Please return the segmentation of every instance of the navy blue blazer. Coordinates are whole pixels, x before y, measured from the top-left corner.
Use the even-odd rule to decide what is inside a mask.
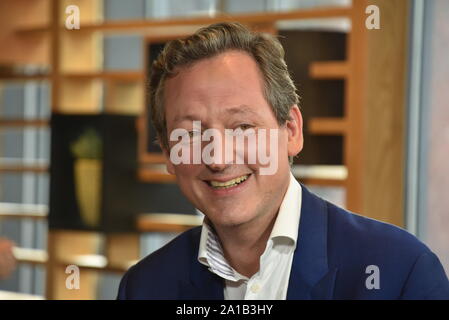
[[[353,214],[326,201],[313,194],[302,185],[302,205],[297,246],[294,255],[287,295],[287,299],[449,299],[449,281],[439,260],[425,245],[412,235],[397,227]],[[197,227],[182,234],[162,248],[151,254],[129,269],[121,280],[117,299],[223,299],[224,281],[197,261],[201,227]],[[374,282],[373,276],[378,276],[378,286],[373,287]],[[377,272],[367,267],[373,265],[378,267]]]

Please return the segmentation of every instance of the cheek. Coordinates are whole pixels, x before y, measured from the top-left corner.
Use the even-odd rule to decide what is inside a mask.
[[[184,183],[188,182],[192,182],[194,180],[193,178],[197,175],[198,167],[197,165],[185,164],[181,164],[179,165],[174,165],[174,170],[176,177]]]

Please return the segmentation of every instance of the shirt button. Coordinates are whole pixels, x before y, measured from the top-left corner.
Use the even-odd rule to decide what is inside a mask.
[[[260,288],[259,284],[255,283],[251,286],[251,292],[255,294],[259,292],[261,288]]]

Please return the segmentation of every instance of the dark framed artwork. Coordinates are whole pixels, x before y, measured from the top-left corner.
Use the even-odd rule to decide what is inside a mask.
[[[195,211],[192,205],[182,195],[177,185],[173,184],[144,183],[138,180],[137,175],[138,164],[137,157],[137,133],[134,116],[105,114],[93,115],[75,115],[53,114],[51,121],[51,149],[49,229],[87,230],[105,232],[136,232],[136,216],[145,213],[176,213],[193,214]]]

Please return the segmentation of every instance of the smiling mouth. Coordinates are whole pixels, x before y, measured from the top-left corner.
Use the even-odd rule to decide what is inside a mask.
[[[208,185],[215,189],[225,189],[237,186],[245,181],[249,178],[250,174],[247,174],[224,182],[214,181],[212,180],[207,182]]]

